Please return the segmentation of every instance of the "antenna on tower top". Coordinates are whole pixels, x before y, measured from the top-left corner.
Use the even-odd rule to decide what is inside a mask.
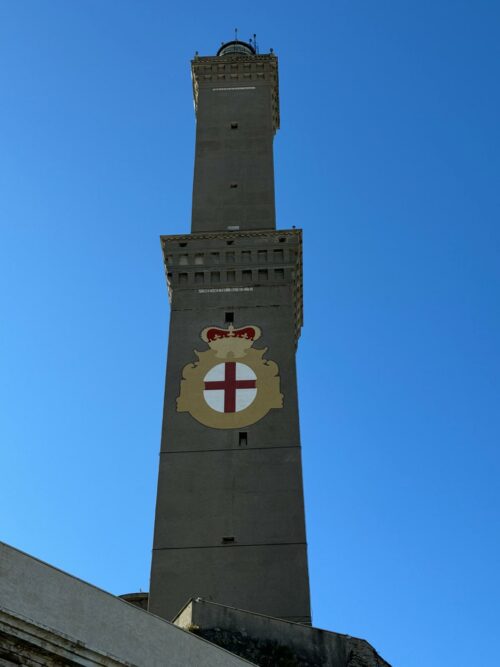
[[[256,39],[256,35],[255,33],[252,35],[254,36],[249,38],[249,43],[253,48],[256,54],[258,54],[258,47]]]
[[[235,28],[235,41],[239,40],[238,39],[237,32],[238,34],[238,28]]]

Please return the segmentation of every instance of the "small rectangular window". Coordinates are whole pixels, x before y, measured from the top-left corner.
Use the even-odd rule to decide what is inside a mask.
[[[212,271],[211,274],[211,282],[220,282],[220,272],[218,271]]]
[[[211,252],[210,258],[211,256],[211,261],[215,264],[219,264],[220,260],[220,253],[218,252]]]
[[[231,129],[238,129],[238,123],[236,122],[231,122]]]
[[[204,273],[202,272],[196,272],[195,275],[195,282],[196,284],[200,284],[204,282]]]
[[[195,253],[194,261],[195,265],[203,265],[204,263],[204,257],[203,253],[197,253],[196,255]]]
[[[252,271],[250,270],[246,270],[242,271],[242,281],[245,282],[251,282],[252,280]]]
[[[188,274],[186,273],[179,273],[179,283],[182,284],[187,284],[188,282]]]
[[[226,312],[225,315],[225,322],[228,323],[233,323],[234,321],[234,312]]]
[[[251,251],[244,250],[243,252],[242,250],[241,257],[243,262],[248,263],[251,261]]]
[[[227,271],[226,276],[227,282],[235,282],[235,271]]]
[[[179,264],[182,265],[186,265],[189,263],[189,259],[187,254],[183,254],[179,255]]]
[[[248,437],[247,432],[239,432],[239,446],[242,447],[246,447],[248,443]]]
[[[267,262],[267,250],[258,250],[258,259],[260,263],[264,263]]]
[[[229,251],[231,252],[226,252],[226,262],[230,263],[234,263],[235,261],[235,252],[233,251]]]
[[[238,184],[233,182],[233,183],[230,184],[230,188],[232,189],[236,189],[238,186]]]
[[[258,277],[259,281],[264,281],[268,280],[268,270],[266,269],[259,269],[258,272]]]
[[[234,536],[223,536],[221,541],[222,541],[223,544],[230,544],[235,543],[235,539]]]
[[[284,258],[283,250],[281,249],[277,249],[273,250],[273,256],[274,262],[282,262]]]
[[[277,280],[283,280],[284,278],[284,270],[282,269],[274,269],[274,278]]]

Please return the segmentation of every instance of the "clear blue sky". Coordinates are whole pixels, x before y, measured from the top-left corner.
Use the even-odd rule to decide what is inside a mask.
[[[272,46],[279,57],[282,128],[275,141],[278,224],[305,228],[305,326],[298,353],[304,469],[314,625],[367,638],[396,667],[491,665],[491,643],[499,631],[500,324],[499,133],[500,5],[493,0],[333,0],[329,2],[211,2],[169,3],[158,0],[0,0],[0,446],[0,539],[115,593],[148,589],[169,309],[158,236],[189,231],[195,127],[188,65],[195,51],[209,55],[239,27],[242,38],[256,31],[262,52]]]

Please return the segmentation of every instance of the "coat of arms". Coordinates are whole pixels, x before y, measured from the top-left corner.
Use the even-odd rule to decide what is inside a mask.
[[[283,408],[283,397],[280,391],[279,369],[276,363],[263,358],[268,348],[254,349],[252,344],[261,336],[261,330],[254,325],[236,329],[230,324],[227,329],[212,327],[205,328],[201,333],[201,339],[208,344],[209,349],[201,352],[194,350],[199,361],[184,366],[177,405],[177,412],[188,412],[198,421],[206,426],[221,429],[235,429],[250,425],[261,419],[273,408]]]

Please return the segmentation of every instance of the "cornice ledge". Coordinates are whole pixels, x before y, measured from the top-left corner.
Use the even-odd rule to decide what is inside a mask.
[[[287,230],[253,230],[209,232],[197,232],[189,234],[173,235],[160,235],[160,239],[162,243],[167,240],[174,240],[185,241],[201,239],[213,239],[234,240],[235,238],[256,237],[269,237],[292,236],[296,236],[300,238],[302,235],[302,229],[289,229]]]
[[[212,63],[214,60],[218,63],[222,64],[226,63],[245,62],[243,61],[256,62],[277,61],[277,56],[273,53],[267,54],[239,55],[234,54],[222,56],[195,56],[191,62],[194,66],[197,63]]]

